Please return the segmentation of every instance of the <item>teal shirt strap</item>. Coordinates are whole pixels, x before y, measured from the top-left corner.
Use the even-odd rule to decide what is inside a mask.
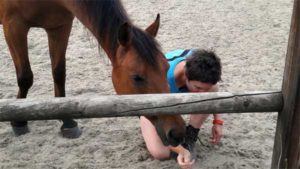
[[[165,54],[166,57],[170,66],[168,71],[167,74],[168,81],[170,88],[170,92],[173,93],[178,93],[183,92],[177,88],[174,73],[175,69],[177,65],[177,64],[186,59],[186,57],[190,55],[192,52],[192,50],[189,50],[188,53],[181,57],[178,56],[182,55],[185,50],[179,49],[172,51]]]

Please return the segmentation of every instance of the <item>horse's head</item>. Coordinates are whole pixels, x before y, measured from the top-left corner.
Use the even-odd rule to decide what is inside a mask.
[[[159,24],[159,14],[155,21],[144,31],[135,27],[129,23],[125,23],[120,27],[118,35],[118,42],[119,44],[114,58],[112,62],[113,67],[112,76],[113,84],[117,94],[136,94],[159,93],[169,93],[169,89],[166,75],[169,67],[168,63],[160,49],[154,38],[158,32]],[[161,139],[165,145],[171,145],[175,146],[181,143],[183,140],[185,132],[185,125],[184,121],[180,115],[159,115],[155,116],[147,116],[148,119],[154,124]]]

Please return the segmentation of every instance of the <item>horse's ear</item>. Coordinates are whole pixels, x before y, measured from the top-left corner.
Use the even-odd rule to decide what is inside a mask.
[[[118,32],[118,40],[121,45],[125,47],[128,47],[131,43],[132,36],[132,32],[131,28],[132,29],[131,25],[127,22],[125,23],[124,24],[120,26],[120,28]]]
[[[154,37],[156,37],[156,35],[157,35],[160,23],[160,14],[157,14],[156,20],[147,28],[146,27],[146,32],[147,32]]]

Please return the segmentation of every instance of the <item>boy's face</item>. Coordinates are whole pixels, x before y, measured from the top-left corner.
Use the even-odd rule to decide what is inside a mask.
[[[214,85],[210,83],[204,83],[200,81],[192,80],[186,80],[186,85],[189,91],[192,92],[208,92],[212,90],[210,89],[212,89]]]

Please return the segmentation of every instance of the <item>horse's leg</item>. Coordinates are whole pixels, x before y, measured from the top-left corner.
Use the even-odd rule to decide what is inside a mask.
[[[16,71],[17,81],[19,88],[17,98],[26,98],[29,89],[33,83],[33,75],[28,57],[27,39],[27,35],[29,30],[29,28],[22,20],[14,19],[3,20],[3,25],[5,38],[9,48],[11,55],[13,59]],[[27,124],[27,121],[20,121],[16,120],[11,122],[15,135],[20,135],[28,133],[29,131]]]
[[[65,97],[65,84],[66,68],[65,70],[66,64],[65,55],[69,37],[72,25],[72,19],[71,22],[57,28],[51,29],[46,29],[48,36],[49,44],[49,48],[51,60],[52,68],[52,73],[54,81],[55,97]],[[81,131],[78,127],[77,122],[71,119],[62,119],[63,123],[61,130],[63,137],[70,138],[77,138],[81,135]]]

